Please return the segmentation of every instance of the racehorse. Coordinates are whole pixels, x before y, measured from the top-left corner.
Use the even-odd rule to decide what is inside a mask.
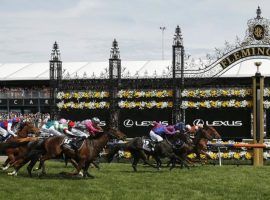
[[[212,141],[214,139],[221,139],[221,137],[219,133],[214,128],[210,126],[204,125],[204,126],[199,128],[195,135],[195,138],[193,139],[194,147],[192,151],[194,153],[195,153],[200,162],[201,162],[201,159],[200,154],[202,154],[206,156],[206,159],[211,157],[206,153],[207,147],[207,145],[208,141]]]
[[[42,175],[46,174],[44,161],[54,158],[63,154],[63,153],[77,162],[72,162],[72,163],[76,169],[76,171],[72,173],[67,173],[70,175],[78,175],[83,168],[83,177],[94,177],[88,173],[88,170],[91,162],[95,161],[99,154],[103,149],[110,139],[114,138],[119,139],[123,139],[127,136],[121,132],[115,129],[110,128],[99,134],[96,138],[90,139],[85,139],[80,147],[77,151],[73,151],[69,148],[65,148],[63,144],[67,138],[66,136],[57,136],[48,138],[43,140],[43,142],[37,142],[33,143],[33,147],[34,146],[25,158],[19,162],[14,165],[15,170],[12,174],[16,175],[20,168],[30,160],[31,161],[27,168],[29,176],[31,176],[32,169],[35,164],[38,160],[41,154],[39,169],[43,168],[42,169]]]
[[[40,132],[38,128],[34,127],[34,125],[28,122],[27,122],[20,124],[20,126],[16,134],[18,135],[16,137],[12,136],[10,138],[9,137],[5,143],[11,143],[15,142],[15,143],[19,141],[22,142],[21,138],[25,138],[30,134],[37,136],[38,136]],[[4,152],[8,157],[7,159],[2,166],[2,170],[7,170],[11,164],[12,165],[15,161],[17,156],[21,155],[25,153],[26,148],[22,146],[21,146],[17,148],[6,148],[4,151]],[[32,140],[31,138],[29,141]],[[24,141],[25,143],[25,140]]]
[[[160,142],[155,145],[154,151],[149,150],[147,152],[144,147],[144,143],[145,139],[142,137],[138,137],[134,138],[128,142],[127,143],[119,144],[114,145],[110,150],[107,156],[108,162],[112,161],[115,154],[120,150],[125,150],[130,152],[133,157],[132,167],[135,172],[137,171],[137,165],[140,159],[142,159],[144,163],[158,169],[160,169],[162,163],[161,162],[161,158],[167,157],[170,159],[170,163],[172,163],[172,165],[170,168],[171,171],[175,166],[176,160],[180,159],[180,160],[184,161],[176,155],[174,151],[173,144],[181,138],[179,136],[181,133],[174,134],[176,135],[166,139],[165,139],[161,142]],[[156,166],[152,165],[147,159],[147,155],[151,155],[156,161]],[[189,147],[183,143],[183,148]]]

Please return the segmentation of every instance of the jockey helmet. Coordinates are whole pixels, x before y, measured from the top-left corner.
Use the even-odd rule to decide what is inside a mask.
[[[96,124],[100,124],[100,119],[96,117],[94,117],[94,119],[93,117],[91,121]]]
[[[69,127],[74,127],[75,126],[75,122],[71,121],[69,121],[68,124]]]
[[[191,130],[191,126],[188,124],[187,123],[186,128],[187,130]]]
[[[59,121],[60,124],[66,124],[67,122],[67,120],[63,118],[62,117]]]

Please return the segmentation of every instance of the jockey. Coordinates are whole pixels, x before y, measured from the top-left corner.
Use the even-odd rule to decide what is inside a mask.
[[[79,130],[74,128],[76,124],[74,123],[76,122],[70,121],[69,121],[67,125],[67,127],[64,127],[63,132],[65,134],[72,137],[87,138],[88,138],[89,135]]]
[[[87,130],[90,136],[94,136],[98,133],[103,132],[103,129],[99,126],[100,124],[100,119],[96,117],[95,117],[90,120],[85,120],[81,123],[84,125],[85,125],[85,127]]]
[[[164,134],[172,135],[176,133],[175,128],[174,130],[173,126],[165,127],[167,126],[163,125],[160,123],[154,121],[152,125],[153,125],[153,127],[150,132],[149,134],[152,141],[159,142],[163,141],[163,137],[162,136],[166,135]]]
[[[46,124],[45,124],[41,127],[41,131],[48,134],[52,136],[56,136],[63,135],[58,131],[57,131],[55,127],[58,127],[59,125],[60,124],[56,121],[52,120],[48,120]]]
[[[10,135],[15,136],[16,136],[16,135],[12,129],[13,128],[12,125],[19,122],[19,118],[12,118],[14,119],[5,120],[1,122],[0,123],[0,134],[2,137],[4,142]]]

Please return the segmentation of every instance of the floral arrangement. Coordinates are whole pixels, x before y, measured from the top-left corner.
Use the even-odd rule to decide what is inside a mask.
[[[199,98],[218,97],[243,97],[250,96],[252,93],[252,89],[190,89],[186,90],[183,90],[182,95],[182,97]]]
[[[152,90],[146,91],[128,90],[120,90],[118,93],[118,97],[121,98],[155,98],[153,97],[158,98],[173,97],[173,93],[172,90]]]
[[[66,103],[63,101],[62,101],[58,103],[57,104],[58,109],[86,109],[84,108],[89,109],[98,109],[109,108],[109,103],[104,101],[100,102],[94,102],[96,101],[90,102],[78,102],[80,103],[73,102],[71,101]]]
[[[93,98],[95,98],[100,99],[109,97],[109,92],[104,91],[98,92],[100,91],[89,91],[85,92],[58,92],[57,95],[57,99],[62,100],[73,99],[73,98],[78,100],[84,98],[88,99]]]
[[[173,107],[173,103],[171,102],[161,102],[151,101],[147,102],[143,101],[139,102],[129,101],[121,101],[117,103],[120,108],[125,108],[129,109],[136,108],[142,109],[149,108],[147,109],[153,108],[157,108],[161,109],[165,108],[169,108]]]
[[[253,102],[244,100],[243,101],[239,101],[232,99],[228,101],[212,101],[210,100],[197,102],[189,101],[183,101],[181,107],[181,108],[185,109],[190,108],[197,108],[195,109],[204,108],[226,108],[230,107],[239,108],[251,107]]]

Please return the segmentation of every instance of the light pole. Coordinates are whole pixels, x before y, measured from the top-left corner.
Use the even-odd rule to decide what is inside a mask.
[[[164,60],[164,32],[166,28],[165,26],[161,27],[160,26],[160,30],[162,31],[162,60]]]

